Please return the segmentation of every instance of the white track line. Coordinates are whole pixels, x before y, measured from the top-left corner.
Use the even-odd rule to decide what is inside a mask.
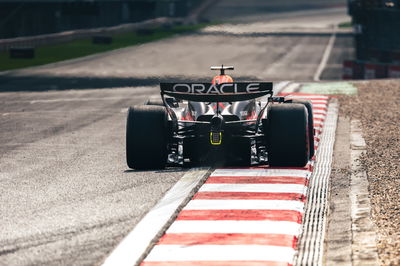
[[[204,261],[275,261],[291,263],[295,250],[289,247],[285,247],[262,245],[203,245],[193,246],[171,245],[157,245],[152,251],[145,261]]]
[[[325,104],[313,104],[313,107],[316,108],[327,108],[327,105]]]
[[[336,27],[335,25],[334,31],[331,36],[327,45],[320,63],[315,74],[314,75],[313,80],[316,81],[320,81],[320,77],[323,71],[326,66],[330,55],[334,45],[336,38]]]
[[[205,184],[200,188],[199,192],[252,192],[275,193],[297,193],[306,194],[307,187],[303,185],[293,184]]]
[[[166,229],[164,228],[170,224],[177,211],[183,207],[189,197],[193,194],[193,190],[200,185],[202,181],[206,178],[209,169],[202,168],[204,169],[193,169],[186,173],[165,195],[161,200],[136,226],[123,240],[104,262],[103,266],[123,266],[134,265],[140,262],[143,256],[156,237]]]
[[[217,169],[210,175],[213,176],[257,176],[270,177],[283,176],[298,177],[302,177],[306,178],[310,175],[310,171],[309,170],[295,169]]]
[[[302,213],[304,210],[304,204],[302,201],[282,200],[191,200],[188,204],[183,210],[244,210],[242,209],[251,210],[290,210],[297,211]]]
[[[315,119],[318,118],[325,119],[326,117],[326,115],[324,114],[313,114],[313,118]]]
[[[326,116],[327,112],[328,111],[322,110],[316,110],[318,111],[313,111],[313,114],[316,114],[314,115],[318,114]]]
[[[295,222],[283,221],[248,221],[216,220],[194,221],[176,220],[170,227],[167,231],[167,233],[233,233],[250,234],[254,233],[263,234],[277,234],[294,235],[298,235],[301,229],[301,224]],[[204,257],[207,254],[203,254]]]

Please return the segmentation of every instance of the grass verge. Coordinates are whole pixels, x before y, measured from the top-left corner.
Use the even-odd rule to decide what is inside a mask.
[[[351,28],[352,27],[352,23],[350,22],[343,22],[339,24],[338,27],[341,28]]]
[[[167,29],[154,29],[151,34],[139,34],[135,32],[131,33],[118,34],[113,36],[113,40],[111,44],[93,44],[91,38],[79,40],[61,44],[41,46],[35,48],[35,58],[31,59],[10,58],[8,50],[0,52],[0,71],[10,70],[27,67],[42,65],[61,61],[80,57],[121,48],[145,43],[170,37],[176,34],[196,31],[211,24],[208,23],[201,23],[203,24],[189,25],[183,25],[174,27]]]

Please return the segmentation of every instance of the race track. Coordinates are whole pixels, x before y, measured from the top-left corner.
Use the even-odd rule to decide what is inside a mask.
[[[337,6],[335,1],[314,1],[310,4],[289,6],[266,7],[264,1],[253,1],[253,9],[242,14],[239,8],[230,8],[227,15],[235,26],[220,25],[207,28],[199,32],[167,39],[151,43],[46,66],[0,73],[0,187],[1,191],[0,220],[0,265],[95,265],[101,263],[120,241],[179,179],[186,173],[187,169],[172,168],[161,171],[134,171],[127,168],[125,161],[125,119],[128,106],[142,103],[150,96],[158,94],[158,81],[187,80],[210,81],[213,74],[208,66],[220,64],[235,65],[235,70],[232,74],[236,80],[305,81],[313,79],[332,36],[333,24],[349,21],[345,8]],[[332,49],[335,58],[330,57],[321,78],[331,79],[340,78],[338,62],[349,54],[350,36],[339,34]],[[208,18],[215,19],[215,12],[220,8],[225,10],[226,1],[221,1],[206,14]],[[257,4],[270,11],[259,14],[263,10]]]

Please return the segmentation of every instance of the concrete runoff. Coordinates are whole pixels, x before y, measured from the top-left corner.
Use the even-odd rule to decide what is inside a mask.
[[[334,150],[333,163],[333,168],[330,181],[329,208],[327,226],[327,231],[325,241],[325,254],[324,263],[329,266],[339,266],[352,265],[352,234],[351,227],[352,223],[351,219],[350,182],[351,175],[350,165],[351,161],[350,154],[350,123],[349,118],[339,117]]]
[[[366,150],[366,144],[361,134],[361,130],[360,121],[354,120],[351,121],[347,118],[340,118],[335,149],[334,170],[331,179],[331,186],[329,216],[327,227],[327,233],[325,241],[326,245],[326,253],[324,263],[327,265],[378,265],[379,261],[377,252],[375,227],[371,219],[371,210],[368,189],[368,182],[366,173],[360,166],[360,157]]]
[[[361,122],[358,120],[351,120],[351,136],[350,140],[351,150],[350,154],[351,158],[351,171],[352,169],[350,185],[351,189],[350,193],[351,207],[352,231],[352,259],[353,265],[378,265],[379,261],[377,252],[375,226],[371,218],[371,207],[368,189],[369,184],[366,172],[362,167],[360,160],[361,156],[366,153],[366,144],[364,138],[362,137]]]

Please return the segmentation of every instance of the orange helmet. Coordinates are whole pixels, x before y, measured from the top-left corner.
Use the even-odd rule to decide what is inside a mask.
[[[216,84],[229,83],[233,83],[233,78],[230,76],[225,74],[225,70],[234,70],[234,67],[232,66],[227,66],[221,65],[223,66],[215,66],[211,67],[211,70],[220,70],[220,75],[214,77],[212,81],[212,84]]]
[[[231,76],[227,75],[218,75],[213,78],[212,83],[212,84],[216,85],[214,84],[230,83],[233,83],[233,78]]]

